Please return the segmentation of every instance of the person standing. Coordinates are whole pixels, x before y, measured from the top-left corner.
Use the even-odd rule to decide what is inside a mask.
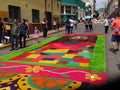
[[[65,33],[70,34],[70,22],[68,18],[67,19],[65,22],[66,29]]]
[[[113,53],[116,54],[119,50],[120,36],[120,15],[118,14],[117,13],[115,20],[113,20],[113,23],[112,21],[111,26],[113,30],[112,31],[112,35],[111,39],[114,51],[113,49]]]
[[[73,28],[75,24],[75,21],[72,19],[68,20],[70,21],[70,31],[71,35],[73,32]]]
[[[8,24],[9,20],[6,16],[3,20],[4,20],[4,24],[3,22],[4,28],[4,33],[3,31],[4,35],[4,38],[6,42],[6,44],[10,42],[11,29],[11,27],[9,23]]]
[[[2,38],[3,34],[3,23],[1,17],[0,20],[0,45],[2,42],[3,36]]]
[[[57,29],[59,32],[59,28],[60,26],[59,21],[57,21]]]
[[[29,36],[30,32],[30,27],[28,19],[26,19],[26,24],[28,28],[27,33],[27,37],[30,38]]]
[[[54,30],[58,29],[57,28],[57,22],[54,18],[53,25]]]
[[[17,51],[18,47],[18,42],[20,31],[20,29],[17,19],[14,19],[14,23],[12,25],[11,34],[10,39],[11,37],[10,41],[11,43],[11,47],[10,51],[14,50],[15,48]]]
[[[20,48],[25,47],[26,47],[26,40],[28,27],[25,22],[27,21],[24,19],[23,19],[21,24],[20,25],[20,37],[19,35],[20,43]],[[23,38],[23,42],[22,44],[22,40]]]
[[[108,32],[109,27],[110,23],[108,17],[106,17],[104,21],[105,29],[105,34],[109,33]]]
[[[47,36],[47,32],[48,32],[47,28],[48,20],[47,22],[46,18],[43,18],[42,24],[43,32],[43,37],[46,38]]]
[[[89,26],[88,19],[87,19],[84,21],[85,27],[86,32],[89,32]]]
[[[91,19],[89,19],[89,23],[88,21],[89,25],[89,28],[91,33],[93,30],[93,23]]]
[[[34,31],[34,35],[35,43],[38,43],[39,35],[40,32],[36,26],[35,25]]]
[[[75,29],[77,29],[78,20],[75,20]]]

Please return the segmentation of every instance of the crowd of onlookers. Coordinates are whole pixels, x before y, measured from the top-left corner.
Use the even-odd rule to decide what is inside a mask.
[[[30,28],[29,24],[28,19],[22,19],[22,21],[21,22],[16,19],[14,19],[12,23],[9,23],[9,19],[8,18],[4,18],[3,21],[0,17],[0,45],[10,43],[11,45],[11,50],[17,49],[20,48],[26,47],[26,38],[29,38],[29,34]],[[109,19],[107,16],[104,20],[105,32],[106,35],[108,33],[109,29],[110,26],[112,31],[112,36],[111,40],[113,44],[114,52],[115,54],[118,50],[119,51],[120,34],[120,16],[118,15],[114,16],[116,17]],[[63,26],[65,26],[66,27],[65,34],[71,34],[73,33],[73,29],[77,29],[77,27],[78,21],[71,18],[67,18],[66,21],[63,22]],[[93,23],[94,23],[92,19],[91,18],[89,19],[81,20],[81,22],[83,22],[85,26],[85,32],[92,32],[93,30]],[[45,38],[47,37],[48,27],[48,22],[46,18],[43,18],[42,25],[43,37]],[[40,35],[39,36],[40,31],[39,30],[35,25],[34,29],[34,33],[35,43],[38,43],[38,39]],[[53,22],[53,26],[54,30],[59,30],[59,26],[56,20],[54,18]]]
[[[3,21],[0,17],[0,44],[3,45],[1,44],[6,44],[10,43],[11,45],[11,50],[18,49],[19,48],[26,47],[26,38],[29,38],[29,26],[28,19],[22,19],[22,21],[21,22],[16,19],[14,19],[12,23],[9,23],[9,19],[8,18],[4,18]],[[23,39],[23,43],[22,41]],[[18,47],[19,46],[21,47]]]
[[[7,43],[11,44],[11,49],[10,49],[11,51],[15,49],[16,50],[20,48],[26,47],[26,38],[29,38],[30,37],[29,33],[30,35],[30,25],[28,21],[28,19],[22,19],[22,21],[20,21],[16,19],[14,19],[12,23],[9,23],[9,19],[8,18],[4,18],[3,21],[0,17],[0,46],[4,45],[5,44],[9,44]],[[43,36],[45,38],[47,38],[47,33],[49,28],[48,27],[49,23],[48,25],[48,20],[45,18],[44,17],[42,23],[41,21]],[[36,25],[34,28],[33,38],[35,39],[35,43],[38,43],[38,40],[40,35],[40,31]],[[59,30],[59,26],[57,21],[55,18],[53,21],[53,26],[54,30]]]

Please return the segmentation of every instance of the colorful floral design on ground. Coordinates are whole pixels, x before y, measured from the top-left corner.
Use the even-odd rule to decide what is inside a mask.
[[[33,76],[25,74],[19,74],[4,72],[0,72],[0,90],[74,90],[79,88],[79,89],[80,90],[80,88],[87,88],[85,87],[87,86],[89,88],[96,86],[93,84],[88,83],[84,82],[81,82],[69,80],[56,78],[52,78],[37,76]]]
[[[64,37],[60,39],[48,44],[41,47],[36,48],[31,51],[23,53],[20,55],[16,57],[11,58],[10,60],[14,61],[29,62],[36,62],[42,64],[61,65],[63,66],[61,67],[66,66],[70,67],[68,66],[83,67],[89,67],[90,62],[92,55],[93,50],[97,39],[97,36],[90,36],[92,37],[88,36],[64,36]]]
[[[38,76],[44,77],[45,75],[45,77],[58,78],[70,80],[77,81],[81,81],[94,84],[99,85],[105,83],[106,83],[106,73],[104,72],[99,72],[88,70],[84,70],[76,69],[68,68],[56,67],[52,66],[54,67],[46,66],[32,65],[20,64],[14,63],[0,62],[0,65],[5,65],[1,67],[0,66],[0,71],[4,71],[2,72],[6,71],[12,73],[27,74],[27,75]]]
[[[88,86],[88,87],[105,84],[106,82],[107,74],[106,76],[105,51],[105,40],[103,35],[66,35],[64,36],[58,36],[55,38],[48,39],[47,41],[37,44],[11,54],[5,56],[0,58],[1,62],[0,63],[0,90],[4,89],[4,88],[8,90],[60,90],[58,89],[65,90],[73,90],[79,88]],[[16,79],[13,79],[15,80],[9,78],[7,81],[6,76],[7,75]],[[18,89],[10,89],[13,88],[13,87]],[[2,78],[3,74],[5,78]],[[18,78],[17,76],[22,76]],[[6,71],[8,72],[6,74],[5,70]],[[19,82],[21,83],[19,86]],[[80,89],[78,90],[82,90],[84,89]],[[23,77],[28,76],[25,78]],[[26,83],[23,82],[26,81]]]

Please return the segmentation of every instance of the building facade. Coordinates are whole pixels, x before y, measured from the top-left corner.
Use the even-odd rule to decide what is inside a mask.
[[[119,11],[120,6],[119,8],[119,2],[120,0],[110,0],[106,9],[105,8],[105,12],[104,16],[108,15],[110,17],[114,17],[116,13],[120,12]]]
[[[13,20],[14,19],[18,19],[20,20],[24,18],[26,19],[27,18],[31,24],[32,25],[31,27],[32,29],[32,26],[36,25],[40,25],[38,26],[41,30],[40,24],[45,16],[48,20],[49,25],[49,29],[52,29],[52,21],[55,17],[60,23],[61,21],[61,0],[34,0],[36,1],[30,0],[7,0],[3,1],[5,0],[0,0],[0,2],[3,2],[1,7],[0,8],[0,16],[1,18],[8,17],[11,23]]]
[[[70,18],[77,20],[80,18],[80,15],[83,16],[84,15],[83,13],[84,13],[84,6],[86,5],[81,0],[61,0],[61,2],[62,4],[61,4],[61,17],[64,22],[67,18]],[[79,15],[79,14],[81,14]]]
[[[96,7],[95,3],[96,5],[96,0],[81,0],[86,3],[86,7],[88,3],[90,6],[89,10],[90,8],[90,12],[91,16],[94,16],[95,14],[95,7],[96,9],[95,5]]]
[[[78,6],[78,18],[79,22],[81,18],[82,20],[85,16],[85,3],[82,1],[80,0],[77,2]]]

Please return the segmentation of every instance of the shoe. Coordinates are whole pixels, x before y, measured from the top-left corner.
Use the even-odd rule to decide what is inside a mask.
[[[21,48],[23,47],[18,47]]]
[[[116,52],[120,51],[118,50],[120,49],[116,49]]]
[[[10,49],[10,51],[13,51],[15,49]]]
[[[117,52],[115,48],[113,51],[114,54],[117,54]]]

